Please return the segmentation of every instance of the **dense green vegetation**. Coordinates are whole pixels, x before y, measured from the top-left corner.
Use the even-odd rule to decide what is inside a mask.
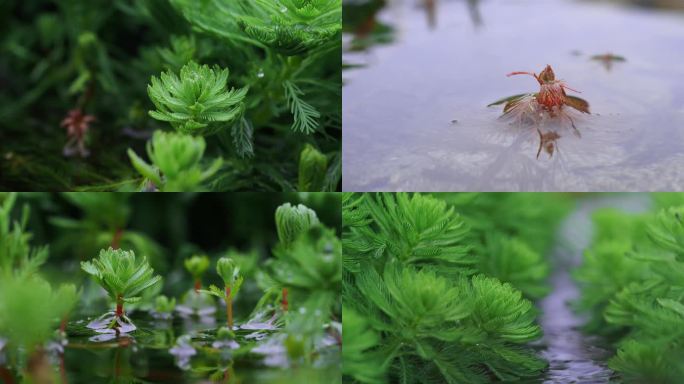
[[[340,381],[342,250],[338,234],[341,228],[339,194],[169,194],[81,193],[58,194],[0,194],[0,378],[4,382],[56,383],[79,382],[161,382],[212,382],[331,383]],[[34,244],[51,244],[50,250]],[[94,359],[100,363],[83,365]]]
[[[547,255],[554,239],[557,225],[568,211],[569,203],[564,197],[550,194],[343,194],[344,281],[343,286],[344,326],[344,381],[349,382],[378,383],[481,383],[539,377],[547,365],[528,344],[540,338],[542,333],[536,321],[537,312],[531,300],[544,296],[549,269]]]
[[[32,1],[11,0],[0,2],[0,190],[159,190],[166,191],[227,190],[332,191],[339,189],[341,170],[341,0],[40,0]]]
[[[655,207],[652,212],[639,214],[627,213],[612,209],[597,211],[594,216],[595,233],[591,247],[586,250],[582,266],[575,271],[575,277],[582,288],[582,297],[576,304],[577,309],[588,314],[590,319],[586,326],[586,331],[604,336],[615,346],[614,356],[609,360],[609,366],[620,374],[625,383],[679,383],[684,375],[684,274],[684,198],[677,194],[655,195]]]

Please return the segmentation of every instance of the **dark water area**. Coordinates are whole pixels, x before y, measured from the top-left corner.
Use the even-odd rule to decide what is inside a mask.
[[[118,335],[98,334],[86,327],[91,318],[72,320],[67,328],[68,338],[61,344],[52,341],[46,349],[50,370],[54,371],[63,384],[86,383],[281,383],[334,383],[340,381],[340,346],[333,337],[322,340],[316,355],[315,369],[302,368],[293,360],[288,358],[287,349],[278,329],[264,322],[236,325],[235,340],[218,345],[216,329],[222,325],[213,315],[201,319],[176,317],[167,320],[155,319],[143,312],[137,312],[131,318],[138,329],[131,333]]]
[[[410,0],[402,1],[345,1],[344,71],[343,108],[345,131],[343,147],[343,189],[358,191],[502,191],[637,191],[674,190],[684,182],[684,66],[684,12],[678,11],[684,2],[628,2],[565,0]],[[558,78],[582,93],[567,92],[589,101],[591,115],[579,113],[573,117],[576,129],[551,122],[542,124],[544,133],[554,132],[552,152],[540,148],[540,133],[533,127],[519,126],[500,119],[502,105],[487,108],[488,104],[507,96],[538,91],[540,86],[529,76],[505,77],[513,71],[540,72],[549,63]]]

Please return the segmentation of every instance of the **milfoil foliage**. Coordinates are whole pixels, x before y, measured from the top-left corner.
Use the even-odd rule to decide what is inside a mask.
[[[609,360],[609,366],[620,374],[624,383],[678,383],[684,375],[684,257],[682,245],[684,241],[684,206],[674,206],[661,209],[656,213],[642,214],[630,214],[613,211],[602,211],[595,215],[596,235],[594,241],[585,254],[585,263],[575,271],[575,277],[583,288],[581,299],[577,304],[578,309],[591,313],[591,320],[586,327],[588,331],[606,336],[616,347],[615,356]],[[666,207],[669,203],[681,203],[681,201],[657,199],[658,206]]]
[[[341,28],[341,18],[342,4],[341,0],[255,0],[254,5],[261,17],[247,16],[240,18],[238,23],[248,36],[286,55],[293,55],[302,54],[325,43],[339,35]]]
[[[233,123],[240,118],[244,110],[243,100],[247,94],[248,88],[233,89],[227,90],[228,69],[212,68],[191,61],[181,68],[179,76],[170,71],[162,73],[159,79],[153,76],[148,87],[148,93],[157,110],[149,112],[150,116],[158,120],[169,122],[176,130],[182,133],[207,136],[227,128]]]
[[[31,2],[11,1],[3,7],[1,45],[7,48],[0,57],[0,77],[4,80],[0,97],[0,132],[0,151],[5,157],[0,166],[0,190],[47,190],[130,191],[153,190],[124,154],[130,149],[144,159],[145,145],[156,131],[176,131],[206,139],[205,158],[209,164],[221,157],[225,162],[212,178],[197,187],[213,191],[337,191],[341,186],[341,50],[342,0],[131,0],[114,2],[108,7],[90,0],[35,0]],[[40,135],[25,135],[27,129]]]
[[[204,138],[179,133],[156,131],[153,136],[152,140],[147,143],[147,154],[153,164],[149,164],[143,160],[133,151],[129,149],[128,154],[135,169],[143,176],[142,189],[147,190],[151,189],[169,192],[206,190],[205,182],[213,176],[221,167],[223,163],[223,158],[216,158],[209,166],[204,166],[201,162],[205,151],[206,145]]]
[[[449,196],[398,193],[364,194],[345,193],[343,197],[343,230],[344,258],[343,300],[345,311],[351,313],[351,321],[345,321],[344,336],[350,334],[351,349],[345,352],[344,381],[368,383],[487,383],[493,380],[507,381],[538,377],[547,365],[527,343],[540,339],[542,332],[536,321],[537,312],[528,297],[543,296],[545,291],[535,284],[547,277],[548,268],[537,266],[543,257],[522,240],[493,240],[490,252],[498,252],[498,256],[487,259],[488,252],[471,228],[478,216],[460,215],[457,208],[447,203]],[[518,277],[504,260],[519,256],[537,278]],[[510,282],[502,282],[497,275],[507,278]],[[360,335],[366,335],[368,340],[360,341]]]

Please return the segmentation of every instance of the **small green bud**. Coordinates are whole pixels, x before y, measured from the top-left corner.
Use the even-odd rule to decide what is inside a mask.
[[[203,275],[210,265],[210,261],[208,257],[204,255],[200,256],[198,255],[194,255],[184,261],[184,265],[186,269],[192,275],[194,279],[199,279]]]
[[[218,260],[217,265],[217,273],[222,279],[225,285],[230,287],[238,279],[239,273],[239,268],[236,264],[233,259],[223,257]]]
[[[318,225],[319,221],[314,211],[303,205],[292,206],[289,202],[278,207],[275,214],[276,225],[278,236],[281,242],[287,246],[293,242],[299,235],[314,226]]]
[[[319,191],[323,190],[328,165],[328,161],[326,156],[320,152],[310,144],[306,144],[302,151],[301,151],[299,163],[298,186],[299,191]]]

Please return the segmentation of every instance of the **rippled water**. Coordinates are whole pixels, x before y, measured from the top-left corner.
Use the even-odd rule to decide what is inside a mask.
[[[684,12],[658,11],[568,0],[425,1],[436,6],[432,19],[421,1],[396,1],[379,11],[377,22],[393,28],[393,43],[377,45],[366,51],[348,51],[344,55],[344,63],[351,67],[344,72],[343,107],[344,119],[343,166],[343,190],[409,190],[418,191],[485,190],[509,190],[638,191],[680,189],[684,182],[684,65]],[[515,127],[497,119],[502,109],[485,106],[502,97],[539,90],[536,82],[529,76],[505,77],[511,71],[541,71],[547,63],[590,103],[593,114],[575,122],[582,136],[573,135],[572,129],[560,129],[553,157],[543,153],[536,159],[540,139],[535,128]],[[608,53],[626,57],[626,62],[614,62],[610,70],[590,56]],[[351,35],[347,35],[344,42],[349,46]]]

